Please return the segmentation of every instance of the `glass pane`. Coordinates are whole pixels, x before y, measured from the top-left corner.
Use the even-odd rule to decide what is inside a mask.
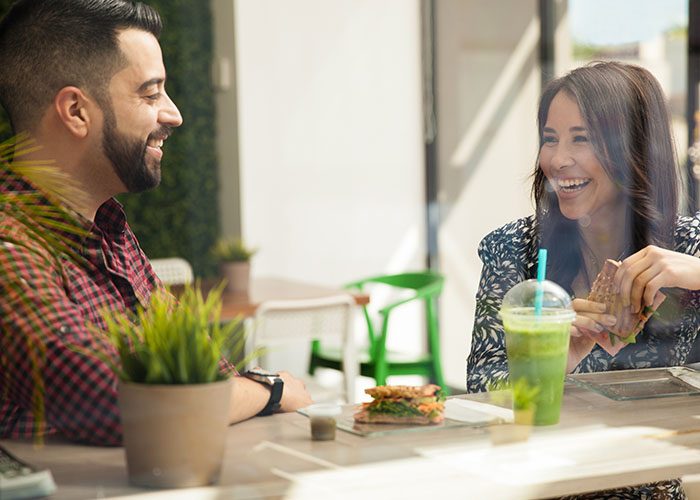
[[[570,43],[567,57],[563,57],[562,64],[567,67],[559,68],[562,72],[594,60],[614,59],[640,65],[651,71],[663,87],[669,102],[679,161],[685,166],[688,144],[686,115],[688,0],[568,0],[568,23],[564,23],[568,28]],[[557,46],[559,50],[567,52],[566,47]]]

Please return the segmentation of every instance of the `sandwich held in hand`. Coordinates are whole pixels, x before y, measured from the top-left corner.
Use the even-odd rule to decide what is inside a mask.
[[[359,423],[413,424],[435,424],[443,421],[444,403],[444,397],[440,391],[440,386],[433,384],[427,384],[422,386],[382,386],[366,389],[365,392],[374,398],[371,402],[363,403],[361,408],[354,416],[354,420]]]
[[[653,305],[643,307],[639,313],[632,313],[629,306],[625,307],[619,294],[615,291],[613,280],[615,274],[621,263],[614,260],[608,259],[592,285],[588,300],[606,304],[606,313],[616,317],[616,324],[606,328],[610,335],[610,343],[615,344],[615,335],[627,343],[633,343],[637,334],[642,330],[645,324],[666,297],[663,293],[657,293]]]

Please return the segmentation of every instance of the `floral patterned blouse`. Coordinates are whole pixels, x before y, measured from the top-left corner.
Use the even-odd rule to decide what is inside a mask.
[[[483,266],[476,302],[475,320],[470,354],[467,363],[467,392],[484,392],[490,383],[505,379],[508,374],[503,327],[498,314],[504,294],[519,282],[535,277],[539,239],[535,216],[530,216],[507,224],[490,233],[481,241],[478,250]],[[573,372],[589,372],[662,366],[677,366],[685,363],[700,329],[700,292],[670,292],[667,298],[637,337],[637,342],[626,346],[613,357],[598,345],[577,366]],[[693,216],[678,216],[675,232],[675,251],[700,257],[700,211]],[[614,491],[614,498],[641,498],[642,490],[651,488],[652,498],[663,491],[664,498],[685,498],[679,481],[667,481],[640,487]]]

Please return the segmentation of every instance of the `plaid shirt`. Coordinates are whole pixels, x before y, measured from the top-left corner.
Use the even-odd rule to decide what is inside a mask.
[[[81,257],[76,259],[51,251],[46,244],[27,234],[27,228],[17,216],[16,207],[6,203],[0,211],[0,438],[26,437],[58,432],[73,440],[104,445],[118,445],[121,441],[121,427],[116,395],[116,377],[107,365],[93,357],[80,353],[80,348],[93,349],[99,345],[114,355],[114,350],[88,328],[88,323],[104,329],[101,313],[106,308],[115,311],[134,311],[139,304],[145,306],[153,290],[162,286],[127,223],[121,205],[111,198],[98,209],[94,223],[77,216],[78,223],[90,234],[77,236],[58,228],[41,227],[75,244]],[[19,192],[39,195],[39,204],[50,206],[50,202],[26,180],[9,171],[0,164],[0,196]],[[44,403],[45,422],[35,423],[32,409]],[[40,376],[43,381],[43,397],[37,393],[34,381]]]

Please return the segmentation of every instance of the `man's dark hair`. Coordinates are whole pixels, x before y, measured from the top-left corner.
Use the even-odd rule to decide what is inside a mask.
[[[141,3],[124,0],[17,0],[0,23],[0,102],[9,115],[15,132],[33,129],[59,90],[67,86],[76,86],[95,99],[102,108],[110,104],[106,88],[111,78],[126,62],[118,46],[118,31],[133,28],[148,32],[158,38],[162,27],[160,16],[154,9]]]

